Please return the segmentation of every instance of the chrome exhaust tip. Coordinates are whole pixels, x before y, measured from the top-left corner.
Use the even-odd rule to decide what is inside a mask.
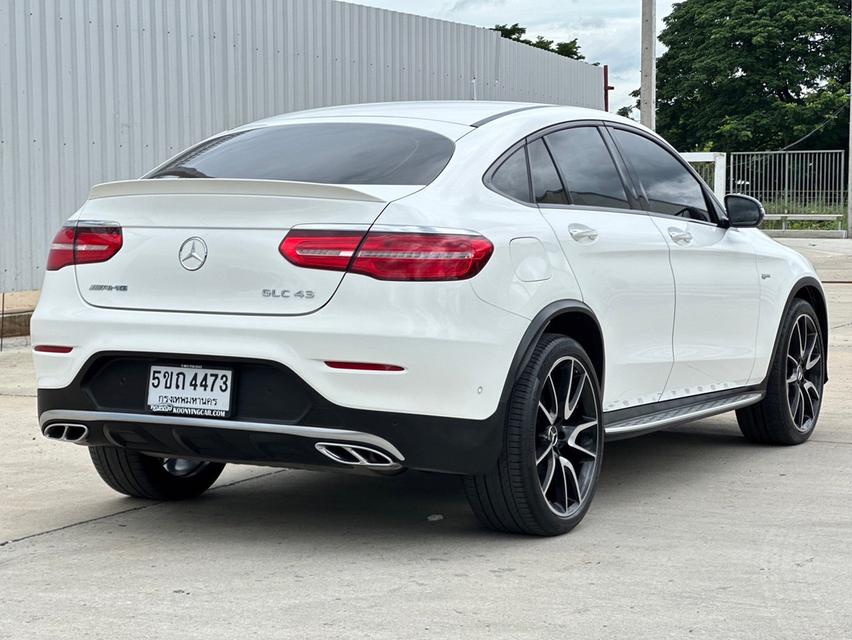
[[[80,444],[85,440],[88,435],[89,431],[87,426],[81,424],[71,423],[52,423],[43,428],[43,435],[48,439]]]
[[[343,465],[382,470],[393,470],[401,468],[401,465],[387,454],[377,449],[361,445],[323,442],[315,443],[315,448],[321,453],[335,462]]]

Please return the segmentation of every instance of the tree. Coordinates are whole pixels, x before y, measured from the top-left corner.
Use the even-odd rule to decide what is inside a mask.
[[[633,105],[622,107],[617,110],[617,115],[631,119],[634,109],[640,109],[640,99],[641,91],[637,89],[629,93],[630,97],[635,99],[635,103]]]
[[[493,26],[493,30],[500,32],[503,37],[538,48],[550,51],[562,56],[578,60],[584,60],[585,56],[580,53],[580,47],[576,38],[570,41],[556,43],[541,36],[537,36],[535,41],[524,38],[527,31],[525,27],[520,26],[517,22],[510,26],[505,24]]]
[[[685,0],[677,4],[667,18],[659,40],[668,48],[658,61],[657,75],[658,98],[657,129],[680,150],[768,150],[784,148],[825,123],[823,127],[795,148],[845,148],[848,134],[848,105],[850,61],[850,0]]]

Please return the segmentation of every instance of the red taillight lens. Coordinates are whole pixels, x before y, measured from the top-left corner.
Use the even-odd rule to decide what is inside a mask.
[[[74,248],[75,228],[72,226],[66,226],[61,228],[54,238],[51,244],[47,262],[47,270],[53,271],[74,264]]]
[[[304,230],[295,229],[290,231],[280,244],[279,251],[286,259],[297,266],[310,268],[345,271],[364,235],[364,231],[348,231]]]
[[[404,280],[417,281],[458,280],[473,277],[485,266],[493,251],[492,243],[482,236],[454,234],[431,234],[396,232],[370,232],[359,249],[350,269],[353,273],[358,273],[382,280]]]
[[[361,232],[296,229],[288,233],[279,248],[282,255],[297,266],[344,271],[365,275],[382,280],[417,281],[459,280],[473,277],[482,270],[493,252],[493,244],[487,239],[479,235],[374,231],[365,235]]]
[[[107,261],[119,251],[123,244],[122,229],[118,226],[103,226],[80,223],[63,227],[56,235],[51,245],[47,263],[47,270],[54,271],[70,265],[79,264],[95,263]]]

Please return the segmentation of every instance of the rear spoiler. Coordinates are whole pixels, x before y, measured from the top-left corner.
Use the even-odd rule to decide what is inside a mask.
[[[111,182],[94,185],[91,189],[89,199],[125,196],[163,194],[217,194],[240,195],[281,196],[373,202],[385,202],[385,200],[356,189],[337,185],[291,181],[207,178],[203,179],[191,178],[168,178],[164,179],[143,179]]]

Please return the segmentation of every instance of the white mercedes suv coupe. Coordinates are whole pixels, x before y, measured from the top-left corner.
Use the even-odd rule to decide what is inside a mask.
[[[96,185],[80,210],[61,228],[51,247],[42,295],[32,323],[40,428],[45,437],[86,445],[104,482],[122,494],[161,500],[193,497],[208,489],[227,463],[384,473],[413,469],[459,474],[477,519],[496,530],[543,535],[563,534],[582,520],[596,491],[605,441],[734,410],[745,438],[758,443],[797,444],[807,440],[816,425],[826,376],[827,314],[823,290],[809,261],[758,231],[764,210],[754,199],[730,194],[723,205],[672,147],[637,123],[597,111],[546,105],[487,102],[408,102],[335,107],[284,115],[233,129],[201,142],[137,180]]]

